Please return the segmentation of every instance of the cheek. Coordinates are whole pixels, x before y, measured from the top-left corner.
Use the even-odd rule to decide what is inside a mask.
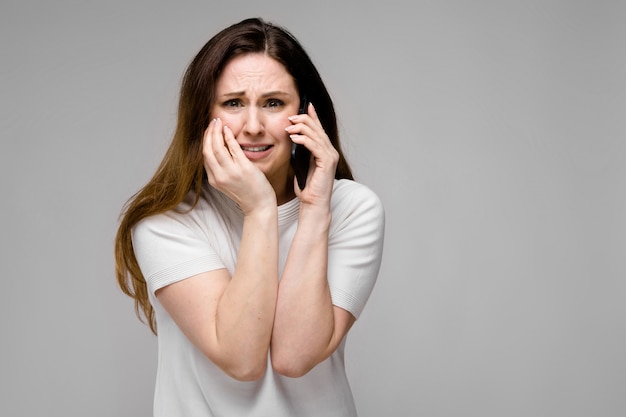
[[[288,132],[285,131],[285,126],[276,126],[276,128],[271,130],[272,131],[268,132],[274,139],[276,142],[282,145],[288,145],[289,149],[291,148],[291,144],[292,142],[289,136]]]
[[[285,129],[292,124],[286,117],[281,117],[272,121],[266,125],[267,129],[271,132],[272,136],[278,139],[287,141],[291,142],[288,132]]]
[[[215,115],[216,118],[220,118],[225,126],[228,126],[233,132],[237,136],[241,129],[242,125],[241,118],[235,115],[224,113],[216,112]]]

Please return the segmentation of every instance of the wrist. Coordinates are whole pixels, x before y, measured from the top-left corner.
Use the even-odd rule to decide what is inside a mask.
[[[313,206],[304,204],[300,206],[300,209],[298,221],[298,228],[308,228],[313,231],[317,230],[322,231],[328,230],[330,226],[332,215],[328,207]]]
[[[266,220],[268,221],[274,218],[277,218],[278,214],[277,205],[271,205],[269,206],[257,206],[250,210],[244,212],[244,218],[255,218],[261,220]]]
[[[239,206],[245,217],[256,216],[267,216],[277,214],[277,207],[276,198],[273,193],[268,193],[267,195],[251,204],[244,206]]]

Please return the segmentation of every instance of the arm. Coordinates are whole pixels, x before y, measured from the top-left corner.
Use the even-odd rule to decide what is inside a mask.
[[[356,319],[351,313],[333,305],[327,278],[328,252],[328,224],[322,226],[323,222],[314,221],[314,216],[307,216],[303,213],[289,253],[280,284],[274,330],[272,340],[272,363],[275,370],[285,376],[296,377],[304,375],[316,365],[330,356],[336,349]]]
[[[156,292],[157,298],[189,340],[213,362],[233,378],[240,380],[252,380],[260,378],[265,371],[276,305],[278,268],[277,215],[275,195],[264,175],[249,162],[227,128],[222,140],[220,122],[212,121],[205,136],[205,165],[211,184],[221,190],[238,203],[244,212],[243,232],[235,270],[232,276],[224,269],[203,273],[167,286]]]
[[[330,201],[338,155],[326,135],[312,105],[308,114],[292,117],[293,126],[288,130],[294,142],[305,144],[314,157],[305,189],[300,191],[295,185],[301,204],[298,227],[291,246],[280,283],[271,345],[272,365],[276,371],[284,375],[294,377],[302,376],[333,353],[354,322],[354,316],[341,308],[333,306],[327,277],[328,263],[328,236],[331,218]]]
[[[275,216],[250,216],[245,218],[242,241],[235,271],[232,278],[226,269],[207,272],[169,285],[156,292],[157,298],[189,340],[223,371],[238,380],[257,380],[264,374],[266,365],[276,300],[277,269],[274,254],[276,229],[272,230],[271,225],[276,222]]]

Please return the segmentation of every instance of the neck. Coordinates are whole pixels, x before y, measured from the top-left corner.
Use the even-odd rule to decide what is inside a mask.
[[[291,175],[287,177],[287,181],[283,184],[272,184],[276,194],[277,204],[281,205],[295,198],[295,192],[293,188],[294,179]]]

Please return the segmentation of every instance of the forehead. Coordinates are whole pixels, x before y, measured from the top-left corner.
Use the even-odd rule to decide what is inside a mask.
[[[225,66],[217,81],[216,87],[218,94],[228,93],[228,90],[237,91],[276,89],[286,90],[291,89],[295,89],[295,83],[292,77],[281,63],[270,57],[262,53],[251,53],[238,56],[230,60]]]

